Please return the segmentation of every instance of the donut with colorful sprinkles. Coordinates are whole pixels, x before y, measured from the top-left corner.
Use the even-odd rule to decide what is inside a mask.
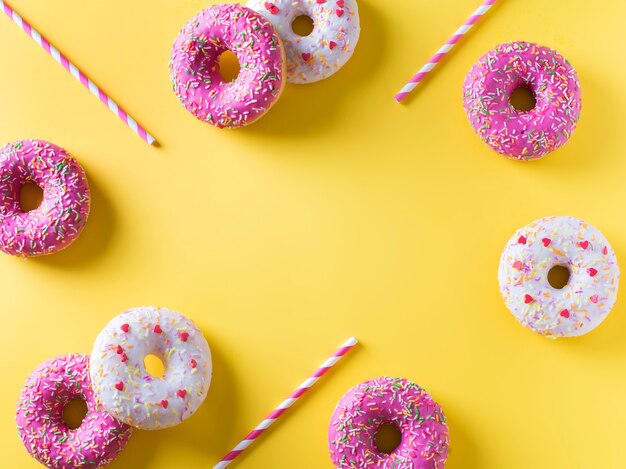
[[[212,372],[211,354],[208,344],[201,331],[189,318],[168,309],[145,306],[131,309],[113,318],[96,338],[91,357],[91,377],[98,396],[108,411],[120,420],[132,426],[147,430],[157,430],[177,425],[192,415],[204,401],[210,385]],[[145,356],[153,354],[160,358],[166,369],[162,377],[153,377],[146,370],[144,363]]]
[[[619,281],[619,268],[614,250],[600,231],[583,221],[573,217],[553,216],[540,219],[518,230],[509,240],[501,256],[498,274],[501,294],[507,307],[521,324],[541,335],[553,338],[580,336],[593,330],[606,318],[616,301]],[[566,269],[569,277],[562,288],[551,286],[548,277],[549,271],[558,266]]]
[[[86,223],[90,210],[90,191],[85,172],[76,160],[63,149],[51,143],[41,140],[22,140],[7,144],[0,151],[0,250],[11,255],[25,257],[48,255],[63,249],[72,243],[81,233]],[[43,199],[39,207],[26,213],[20,206],[20,191],[23,185],[32,182],[43,190]]]
[[[331,418],[328,439],[331,459],[335,467],[343,469],[368,468],[393,469],[442,469],[447,459],[449,444],[449,432],[444,414],[441,408],[426,391],[416,384],[403,378],[382,377],[361,383],[348,391],[339,402]],[[401,434],[401,443],[388,455],[379,450],[375,442],[376,435],[382,425],[393,425]]]
[[[579,120],[581,109],[581,89],[576,71],[562,55],[550,48],[527,42],[512,42],[499,45],[481,57],[471,69],[464,82],[463,95],[464,105],[469,122],[481,139],[497,152],[509,158],[519,160],[531,160],[540,158],[562,146],[569,140]],[[528,111],[518,110],[510,103],[511,95],[517,88],[528,88],[534,96],[535,107]]]
[[[249,0],[246,5],[268,18],[276,28],[283,41],[287,56],[287,81],[297,84],[313,83],[329,77],[343,67],[352,56],[360,37],[360,21],[356,0]],[[295,19],[300,16],[309,17],[313,22],[313,31],[307,36],[302,36],[294,32],[292,25]]]
[[[174,92],[187,110],[199,119],[220,128],[232,128],[248,125],[263,116],[279,98],[285,85],[285,52],[279,36],[269,21],[249,8],[234,4],[214,5],[199,13],[184,26],[174,43],[169,66]],[[220,75],[219,57],[228,49],[237,56],[241,71],[234,81],[228,82]]]
[[[88,355],[70,354],[56,357],[41,364],[31,373],[22,389],[18,404],[16,417],[18,433],[27,451],[42,464],[51,469],[98,468],[105,466],[118,456],[125,446],[133,430],[106,412],[96,396],[92,387],[88,369],[89,359]],[[87,404],[87,413],[78,428],[71,429],[63,419],[63,410],[68,403],[75,398],[82,398]]]

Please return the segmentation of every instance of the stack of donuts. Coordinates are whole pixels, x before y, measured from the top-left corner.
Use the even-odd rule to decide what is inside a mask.
[[[334,74],[350,59],[357,44],[360,32],[358,9],[355,0],[250,0],[247,5],[225,4],[212,6],[199,13],[184,26],[174,43],[169,66],[174,91],[185,108],[198,119],[220,128],[234,128],[250,124],[264,115],[278,100],[287,82],[301,84],[317,82]],[[228,83],[220,73],[220,56],[228,50],[234,53],[240,65],[240,73],[234,81]],[[315,26],[309,36],[300,36],[293,31],[292,24],[299,16],[309,17]]]
[[[50,468],[97,468],[105,466],[119,455],[131,435],[132,427],[148,430],[157,430],[175,426],[193,415],[205,399],[210,385],[212,373],[211,353],[208,344],[201,331],[191,320],[180,314],[165,308],[141,307],[131,309],[113,318],[97,337],[90,355],[72,354],[58,356],[39,365],[27,379],[20,396],[16,417],[19,435],[29,453],[40,462]],[[70,401],[78,397],[87,403],[87,413],[77,429],[70,428],[63,418],[63,410]],[[163,363],[165,370],[162,377],[152,377],[146,369],[144,358],[149,355],[156,355]]]

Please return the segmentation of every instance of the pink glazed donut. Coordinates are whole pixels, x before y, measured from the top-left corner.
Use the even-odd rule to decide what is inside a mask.
[[[344,469],[365,468],[396,469],[442,469],[447,459],[449,443],[449,434],[442,409],[423,388],[414,383],[402,378],[382,377],[359,384],[348,391],[339,402],[331,418],[328,438],[331,459],[336,467]],[[400,445],[389,454],[381,452],[374,443],[380,425],[394,425],[402,435]]]
[[[197,118],[220,128],[233,128],[250,124],[265,114],[277,100],[282,92],[285,82],[285,52],[279,36],[269,21],[249,8],[234,4],[226,4],[209,7],[194,17],[180,32],[174,44],[169,65],[174,91],[186,109]],[[239,76],[232,82],[226,82],[219,72],[219,57],[228,49],[237,56],[240,67]]]
[[[576,70],[557,51],[536,44],[525,42],[512,42],[499,45],[479,59],[466,77],[464,85],[464,106],[470,123],[479,136],[494,150],[510,159],[525,160],[538,159],[562,146],[568,141],[578,122],[581,109],[581,92]],[[510,102],[511,93],[519,87],[528,88],[533,93],[536,103],[533,109],[527,112],[516,110]]]
[[[85,226],[90,210],[90,191],[83,168],[64,149],[43,140],[23,140],[5,145],[0,151],[0,250],[13,255],[26,257],[50,254],[65,248],[77,238]],[[19,198],[21,187],[27,183],[36,183],[43,191],[43,201],[38,208],[29,212],[21,210]]]
[[[89,374],[89,355],[70,354],[56,357],[41,364],[28,378],[22,390],[18,404],[16,418],[19,435],[27,451],[42,464],[51,469],[96,468],[104,466],[116,458],[123,449],[131,434],[131,428],[117,420],[104,410],[94,394]],[[79,428],[71,429],[64,421],[62,415],[64,407],[75,397],[85,399],[88,410]]]

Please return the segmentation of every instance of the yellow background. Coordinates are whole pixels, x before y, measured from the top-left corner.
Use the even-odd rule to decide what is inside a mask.
[[[112,468],[209,468],[351,334],[363,343],[238,462],[241,468],[331,468],[326,441],[328,419],[338,400],[353,384],[381,375],[404,376],[426,387],[443,406],[451,429],[449,468],[623,468],[626,464],[626,314],[623,293],[610,317],[595,331],[579,339],[550,341],[520,327],[501,301],[496,274],[501,249],[516,229],[537,218],[553,214],[578,216],[600,228],[626,263],[626,160],[624,150],[626,100],[623,23],[626,7],[623,1],[502,0],[404,107],[391,97],[477,6],[477,0],[359,0],[363,34],[352,61],[331,79],[308,86],[288,85],[275,109],[251,127],[223,132],[193,119],[171,93],[167,65],[171,45],[182,24],[211,2],[196,0],[15,0],[10,3],[154,134],[162,146],[155,148],[144,144],[9,20],[0,16],[0,143],[23,138],[44,138],[68,149],[85,166],[93,192],[92,214],[83,235],[67,251],[44,258],[24,260],[1,254],[0,429],[2,467],[36,468],[15,434],[14,411],[22,382],[37,364],[57,354],[90,351],[94,337],[113,316],[130,307],[145,304],[164,305],[190,316],[202,327],[214,353],[214,381],[205,404],[195,416],[178,427],[158,432],[137,431]],[[461,100],[461,84],[471,65],[494,44],[517,39],[537,42],[560,50],[578,70],[583,90],[583,117],[569,144],[541,161],[525,164],[502,159],[479,140],[467,123]]]

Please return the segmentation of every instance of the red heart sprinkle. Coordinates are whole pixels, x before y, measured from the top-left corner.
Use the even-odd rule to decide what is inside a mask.
[[[163,408],[165,409],[167,408],[169,404],[167,400],[162,400],[160,403]]]
[[[528,304],[534,301],[534,298],[531,296],[527,294],[525,294],[524,299],[525,304]]]
[[[522,236],[521,235],[518,239],[518,244],[523,244],[525,245],[527,241],[526,237]]]
[[[333,50],[335,47],[336,49],[337,43],[333,41],[330,41],[329,44],[328,43],[330,49]]]
[[[603,249],[603,251],[602,251],[604,255],[607,255],[608,253],[608,248],[606,245]]]
[[[513,264],[513,268],[514,268],[518,270],[522,270],[523,266],[523,265],[521,261],[515,261]]]
[[[195,359],[191,359],[190,362],[192,368],[196,368],[197,366],[197,361]]]
[[[159,324],[156,324],[153,330],[155,333],[160,334],[163,332]]]
[[[180,337],[181,341],[185,342],[187,341],[189,337],[189,333],[185,331],[184,331],[180,333]]]
[[[336,3],[339,8],[344,8],[345,2],[344,4],[344,0],[337,0],[337,2]]]
[[[598,303],[599,297],[597,294],[595,294],[590,297],[591,302],[595,304]]]
[[[326,0],[316,0],[317,5],[318,4],[322,4],[326,2]]]
[[[121,325],[120,327],[123,332],[127,333],[129,330],[129,324],[126,323],[126,324]]]
[[[277,14],[281,11],[280,10],[277,6],[272,3],[268,2],[265,2],[264,7],[272,14]]]
[[[542,242],[544,246],[544,247],[548,247],[551,243],[551,239],[547,238],[544,238],[543,237]]]
[[[180,389],[177,391],[177,395],[181,398],[185,398],[187,391],[184,389]]]
[[[309,53],[302,53],[302,57],[305,62],[308,62],[311,58],[311,54]]]
[[[342,17],[344,13],[344,10],[342,9],[338,9],[336,10],[336,14],[338,17]]]
[[[564,309],[559,313],[561,317],[568,318],[570,317],[570,313],[569,313],[568,309]]]
[[[127,355],[124,352],[121,356],[121,362],[123,363],[127,361],[128,359]]]
[[[589,242],[585,240],[585,241],[580,242],[579,245],[579,246],[585,250],[586,250],[589,245]]]
[[[594,268],[590,268],[589,267],[588,272],[591,277],[593,277],[599,272]]]
[[[124,351],[122,347],[120,346],[122,345],[118,345],[117,350],[116,348],[116,353],[118,354],[122,354]]]
[[[121,381],[115,384],[115,388],[120,391],[122,391],[124,388],[124,383]]]

